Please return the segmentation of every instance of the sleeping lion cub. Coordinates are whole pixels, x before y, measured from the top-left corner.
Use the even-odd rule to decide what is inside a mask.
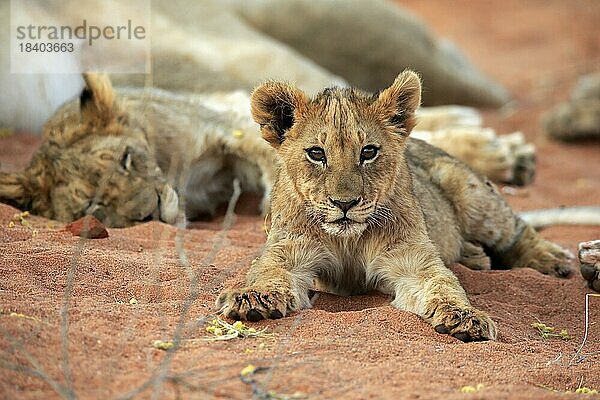
[[[264,252],[252,265],[247,275],[247,286],[240,289],[227,289],[218,297],[217,304],[223,314],[235,319],[259,320],[265,318],[280,318],[296,310],[310,307],[309,291],[315,280],[330,292],[346,295],[378,290],[392,295],[394,307],[416,313],[434,326],[437,332],[450,334],[464,341],[496,339],[496,326],[487,314],[472,307],[458,280],[446,266],[459,261],[473,268],[488,268],[493,260],[506,267],[530,266],[542,272],[563,275],[569,273],[569,253],[545,240],[513,213],[490,182],[447,154],[421,141],[407,138],[415,124],[415,112],[420,103],[420,78],[413,71],[404,71],[387,90],[375,95],[369,95],[350,89],[327,89],[312,99],[292,86],[276,82],[263,84],[252,93],[251,102],[253,119],[260,125],[263,138],[277,151],[280,161],[271,195],[272,225]]]

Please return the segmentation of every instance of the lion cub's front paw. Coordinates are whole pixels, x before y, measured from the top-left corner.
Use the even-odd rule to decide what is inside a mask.
[[[276,290],[262,290],[251,288],[245,288],[243,289],[226,289],[221,293],[216,302],[217,307],[223,315],[236,320],[243,319],[254,322],[263,319],[276,319],[284,317],[288,310],[292,310],[291,303],[292,296]]]
[[[432,324],[438,333],[447,334],[451,335],[464,342],[491,340],[495,340],[497,336],[497,330],[495,324],[487,314],[471,307],[460,307],[448,304],[443,304],[437,307],[432,320]]]

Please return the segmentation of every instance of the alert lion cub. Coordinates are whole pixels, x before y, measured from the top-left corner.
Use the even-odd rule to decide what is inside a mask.
[[[569,272],[569,253],[540,237],[510,209],[490,182],[447,154],[421,141],[407,138],[415,124],[415,112],[420,103],[420,78],[413,71],[404,71],[388,89],[374,96],[351,89],[327,89],[312,99],[293,86],[275,82],[264,84],[253,91],[251,102],[253,119],[260,125],[263,138],[278,152],[279,164],[271,198],[272,225],[264,252],[253,264],[247,274],[247,286],[241,289],[225,289],[216,301],[223,314],[235,319],[259,320],[265,318],[280,318],[299,309],[310,307],[309,290],[315,281],[332,292],[345,295],[377,290],[394,295],[394,307],[416,313],[434,326],[436,331],[452,335],[463,341],[496,339],[497,331],[495,324],[486,313],[472,307],[457,278],[446,266],[459,261],[473,268],[487,269],[494,260],[508,267],[529,266],[546,273],[565,275]]]

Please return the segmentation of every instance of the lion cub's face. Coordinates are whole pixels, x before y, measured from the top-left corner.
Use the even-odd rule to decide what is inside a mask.
[[[154,153],[141,126],[120,111],[114,100],[114,93],[107,77],[99,75],[85,75],[87,85],[80,98],[80,107],[70,106],[54,118],[45,128],[44,140],[26,171],[15,174],[0,174],[0,199],[46,217],[68,222],[89,214],[93,215],[111,227],[122,227],[150,219],[159,219],[169,223],[174,223],[178,213],[178,202],[176,193],[166,181],[156,162]]]
[[[404,168],[403,155],[403,144],[414,124],[414,112],[420,101],[420,81],[413,72],[406,72],[399,76],[392,86],[375,97],[349,89],[327,89],[313,99],[309,99],[300,91],[288,85],[277,83],[268,83],[256,89],[252,96],[252,107],[253,117],[261,126],[263,137],[277,149],[294,191],[303,201],[307,215],[330,235],[346,236],[358,236],[370,225],[376,226],[390,214],[387,204],[400,168]]]
[[[51,217],[63,221],[70,221],[89,214],[93,215],[110,227],[125,227],[141,221],[161,218],[160,207],[162,192],[168,189],[161,171],[156,164],[152,150],[144,139],[136,131],[129,131],[124,136],[96,135],[82,139],[71,147],[63,150],[53,161],[53,185],[49,188]]]

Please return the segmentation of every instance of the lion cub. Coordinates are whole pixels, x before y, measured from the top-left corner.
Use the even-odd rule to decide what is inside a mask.
[[[226,289],[216,301],[223,314],[235,319],[259,320],[265,318],[280,318],[296,310],[310,307],[309,292],[314,280],[331,292],[346,295],[378,290],[395,296],[392,303],[395,307],[416,313],[434,326],[437,332],[450,334],[463,341],[496,339],[497,327],[487,314],[472,307],[458,280],[446,266],[459,261],[473,268],[490,268],[493,259],[506,267],[531,267],[545,273],[569,274],[569,253],[539,236],[510,209],[490,182],[444,152],[418,140],[407,138],[415,124],[415,112],[420,103],[421,86],[419,77],[413,71],[404,71],[387,90],[371,96],[352,89],[327,89],[312,99],[293,86],[275,82],[264,84],[253,91],[251,102],[253,119],[260,125],[263,138],[277,150],[279,162],[271,203],[272,225],[264,252],[252,265],[247,275],[247,287],[240,289]]]

